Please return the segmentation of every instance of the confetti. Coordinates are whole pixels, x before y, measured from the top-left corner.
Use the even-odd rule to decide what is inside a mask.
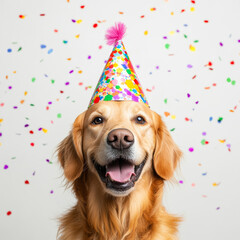
[[[13,213],[10,211],[9,210],[6,214],[8,215],[6,216],[9,216]]]
[[[5,170],[9,168],[9,166],[8,165],[4,165],[4,168]]]
[[[194,148],[190,147],[189,150],[189,152],[193,152],[194,150]]]

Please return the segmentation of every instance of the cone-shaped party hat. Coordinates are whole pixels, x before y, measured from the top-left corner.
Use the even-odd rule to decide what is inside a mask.
[[[88,107],[101,101],[109,101],[113,100],[118,101],[125,100],[129,100],[137,102],[141,102],[145,104],[149,107],[148,103],[131,62],[123,44],[121,40],[124,35],[126,30],[126,26],[122,23],[116,23],[114,26],[107,30],[106,36],[107,44],[111,45],[115,44],[113,50],[108,60],[98,83],[92,97]]]

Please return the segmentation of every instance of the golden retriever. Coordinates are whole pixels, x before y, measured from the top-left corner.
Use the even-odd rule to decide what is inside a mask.
[[[73,189],[77,199],[77,204],[67,213],[61,219],[58,239],[63,240],[172,240],[176,239],[177,226],[180,219],[167,213],[162,205],[162,199],[164,182],[172,177],[182,153],[174,142],[160,116],[142,103],[138,103],[131,101],[102,101],[92,106],[76,118],[71,133],[60,144],[58,148],[58,158],[64,170],[64,174]]]

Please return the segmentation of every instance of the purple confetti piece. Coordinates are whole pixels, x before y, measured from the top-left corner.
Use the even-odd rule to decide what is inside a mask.
[[[191,152],[195,151],[194,150],[194,148],[190,147],[189,150]]]
[[[4,168],[5,170],[9,168],[9,166],[8,165],[4,165]]]
[[[189,65],[188,63],[187,68],[192,68],[193,67],[190,63]]]

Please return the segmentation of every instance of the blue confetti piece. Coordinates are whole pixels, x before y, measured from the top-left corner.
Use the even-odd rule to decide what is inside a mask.
[[[46,45],[42,44],[39,46],[43,49],[46,48]]]
[[[48,52],[48,54],[51,54],[53,51],[53,49],[49,49]]]

